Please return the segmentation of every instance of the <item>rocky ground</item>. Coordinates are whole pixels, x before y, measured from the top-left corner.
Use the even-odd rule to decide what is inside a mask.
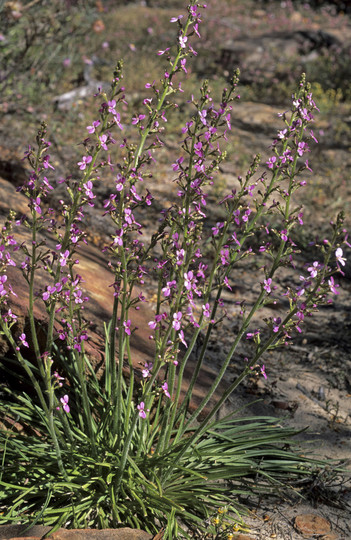
[[[283,2],[287,7],[270,11],[259,3],[253,11],[236,8],[231,13],[226,2],[222,13],[215,1],[209,9],[208,37],[214,25],[227,37],[210,62],[207,58],[202,67],[203,75],[215,78],[239,64],[243,73],[243,97],[233,110],[233,131],[229,144],[228,161],[221,167],[217,187],[218,197],[234,186],[238,175],[245,171],[254,153],[261,152],[264,164],[271,141],[280,125],[277,113],[285,110],[287,96],[279,77],[285,77],[290,65],[295,72],[322,61],[327,50],[337,50],[339,55],[345,54],[351,42],[350,17],[318,12],[307,14],[291,7],[290,2]],[[345,277],[340,277],[340,294],[334,298],[333,304],[323,309],[306,324],[303,334],[294,340],[290,347],[272,352],[265,360],[268,379],[253,377],[246,380],[226,406],[226,411],[248,406],[248,414],[273,415],[281,422],[300,429],[309,428],[298,436],[316,456],[343,461],[346,467],[351,457],[351,271],[349,251]],[[320,91],[321,113],[316,120],[315,131],[320,142],[313,150],[310,160],[314,173],[309,175],[307,186],[300,202],[304,204],[306,229],[312,236],[326,233],[328,220],[333,219],[338,210],[345,209],[347,227],[350,231],[351,189],[350,174],[351,110],[346,101],[334,99],[334,106],[330,107],[326,94]],[[276,499],[251,501],[253,514],[247,521],[252,539],[296,540],[307,537],[345,540],[351,538],[351,485],[343,478],[319,477],[307,501],[281,496]],[[2,109],[4,113],[0,133],[0,170],[3,199],[1,205],[1,220],[5,215],[13,188],[6,185],[6,181],[15,186],[21,183],[26,173],[21,161],[23,121],[21,108],[15,111],[8,106]],[[238,313],[235,302],[243,298],[249,303],[255,296],[255,284],[261,280],[258,266],[245,264],[238,273],[237,284],[224,298],[229,317],[210,344],[207,364],[212,370],[221,365],[236,329]],[[171,141],[161,155],[150,188],[162,208],[173,199],[168,181],[172,174],[170,165],[177,156],[178,144]],[[91,240],[98,250],[104,243],[110,230],[102,219],[102,203],[113,183],[112,173],[97,189],[97,205],[86,218]],[[51,153],[57,162],[57,171],[66,174],[76,163],[76,150],[64,142],[61,135],[54,132],[54,142]],[[245,348],[238,351],[238,359],[228,370],[225,382],[230,383],[240,371]],[[266,91],[261,102],[257,97],[257,85],[266,83],[266,79],[271,81],[271,92]],[[306,513],[326,519],[331,528],[311,517],[296,523],[295,518]],[[151,231],[156,216],[145,213],[142,218],[147,230]],[[281,31],[267,32],[267,25],[274,16],[279,21]],[[218,206],[210,200],[211,218],[215,222],[218,215]],[[153,283],[148,288],[148,301],[152,308]],[[304,237],[304,258],[312,257]],[[281,284],[290,278],[287,271],[280,275]],[[274,99],[274,84],[281,94],[281,99]],[[32,124],[42,111],[33,111]],[[272,314],[268,307],[261,317]],[[72,110],[61,115],[72,115]],[[209,40],[209,49],[215,45]]]

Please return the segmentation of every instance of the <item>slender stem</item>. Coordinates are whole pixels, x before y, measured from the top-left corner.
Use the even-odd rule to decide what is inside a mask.
[[[128,359],[129,363],[129,370],[130,378],[128,388],[127,400],[126,411],[125,426],[128,426],[132,410],[133,399],[134,383],[134,371],[132,361],[130,346],[130,340],[126,338],[126,343]]]
[[[168,466],[166,476],[162,479],[164,483],[172,473],[174,468],[188,450],[202,435],[205,432],[210,421],[216,414],[226,400],[241,383],[247,375],[251,373],[251,368],[255,366],[262,355],[268,350],[273,347],[275,343],[279,341],[283,335],[282,331],[276,334],[272,333],[263,346],[259,348],[251,361],[247,364],[242,372],[230,386],[223,392],[222,396],[208,414],[201,424],[194,432],[182,449],[176,456],[172,463]],[[237,346],[246,330],[247,326],[246,323],[242,328],[228,354],[225,362],[212,388],[217,384],[218,385],[235,351]],[[325,276],[322,274],[313,289],[309,294],[306,300],[306,305],[313,304],[316,293]],[[299,309],[296,307],[289,312],[280,326],[283,327],[292,319]],[[193,420],[197,415],[193,415],[188,421],[183,430],[183,434],[190,427]],[[258,298],[247,319],[251,318],[257,309],[259,302]],[[201,412],[209,400],[206,398],[200,406]],[[263,291],[259,298],[263,298]]]
[[[31,382],[31,383],[37,394],[48,423],[49,433],[54,445],[58,466],[63,477],[68,481],[68,477],[63,464],[61,452],[56,433],[53,417],[53,390],[48,383],[46,384],[49,395],[49,407],[47,404],[39,384],[31,369],[28,367],[27,363],[21,354],[17,349],[17,347],[11,332],[2,319],[0,321],[1,328],[16,354],[16,356],[22,368],[23,368]]]
[[[35,354],[40,372],[41,375],[44,381],[45,379],[45,374],[43,368],[40,349],[38,340],[37,335],[34,314],[34,291],[35,269],[37,262],[36,232],[36,214],[34,210],[33,215],[32,238],[32,246],[31,261],[32,261],[30,273],[29,286],[29,303],[28,310],[31,333],[32,340]]]
[[[178,52],[172,66],[168,79],[164,83],[164,89],[150,118],[146,127],[141,133],[141,137],[139,145],[137,150],[135,156],[133,167],[137,169],[139,162],[141,156],[147,139],[154,123],[163,106],[165,100],[168,95],[174,91],[171,88],[171,84],[172,79],[178,68],[178,64],[183,54],[182,49],[178,46]],[[183,30],[181,35],[185,36],[191,22],[191,17],[189,16],[186,22]]]
[[[93,456],[96,458],[98,454],[96,444],[96,425],[92,416],[91,407],[87,390],[86,379],[85,367],[84,354],[84,349],[82,352],[76,351],[74,353],[75,360],[78,368],[78,376],[81,387],[81,393],[83,409],[83,413],[86,419],[86,423],[88,431],[89,439],[92,446]]]
[[[121,485],[129,451],[130,446],[133,438],[134,433],[139,417],[138,411],[135,411],[131,424],[130,428],[124,443],[122,455],[120,461],[119,472],[118,470],[117,480],[115,488],[115,497],[117,501],[119,492]]]
[[[277,183],[281,178],[277,168],[272,175],[271,179],[259,208],[248,224],[242,238],[240,238],[241,249],[259,220],[263,214],[267,203]],[[178,410],[177,417],[178,418],[191,399],[192,392],[202,365],[207,349],[208,344],[214,325],[210,323],[208,327],[198,360],[196,365],[185,397],[181,406]],[[208,293],[204,300],[205,302],[209,300],[210,293],[217,268],[221,248],[227,240],[228,234],[227,232],[230,224],[230,216],[233,210],[228,211],[229,217],[223,229],[216,252],[209,280]],[[279,265],[283,251],[286,242],[282,240],[270,272],[270,278],[272,276]],[[182,378],[186,363],[193,349],[189,347],[181,367],[178,380],[178,387],[176,397],[178,401],[180,393],[180,386],[182,382]],[[189,424],[195,420],[209,401],[209,396],[207,396],[185,425],[185,429]],[[218,289],[216,299],[211,314],[211,321],[215,318],[219,300],[223,286],[221,284]],[[226,277],[229,275],[239,254],[235,253],[227,270]],[[219,383],[217,379],[209,391],[212,396]],[[294,160],[291,178],[294,178],[297,160],[297,153]],[[285,215],[287,221],[289,212],[290,195],[286,205]],[[195,342],[200,329],[198,329],[192,341],[193,347]],[[283,143],[283,152],[287,149],[288,140]],[[184,431],[177,434],[177,441],[181,437]],[[294,118],[293,114],[288,125],[292,125]],[[248,177],[241,192],[242,194],[248,182]],[[292,187],[292,180],[290,180],[289,193]],[[264,290],[263,295],[257,306],[259,305],[264,295]],[[250,320],[254,314],[251,311]],[[221,370],[223,377],[225,370]],[[176,413],[177,407],[175,407],[174,416]],[[239,193],[238,200],[242,197]],[[303,135],[300,135],[300,141]],[[235,340],[236,345],[239,342]],[[244,326],[247,328],[248,324]]]
[[[51,372],[51,362],[48,358],[47,363],[47,371],[46,369],[47,377],[47,384],[49,399],[49,409],[48,414],[49,428],[50,432],[53,442],[57,458],[58,466],[61,474],[66,481],[70,480],[64,467],[62,459],[61,451],[56,435],[54,420],[54,413],[55,403],[54,388],[52,383]]]
[[[167,80],[164,83],[164,88],[162,93],[157,102],[156,107],[150,117],[147,125],[141,133],[140,141],[137,149],[135,153],[133,164],[130,164],[125,176],[127,176],[131,169],[137,169],[144,149],[145,144],[155,121],[159,114],[164,104],[166,97],[174,91],[171,87],[171,82],[174,75],[178,69],[178,64],[183,54],[181,47],[178,46],[178,52],[174,61]],[[125,444],[123,456],[127,454],[132,437],[131,431],[129,432]],[[189,15],[182,31],[182,35],[185,36],[193,18]],[[124,360],[123,359],[120,354],[124,354],[124,346],[120,340],[119,363]],[[154,375],[151,379],[154,382],[161,364],[159,361],[158,366],[154,367],[155,371]],[[126,462],[122,460],[122,464],[120,469],[122,474]],[[122,326],[124,319],[123,317],[124,313],[121,313],[120,322]],[[147,388],[151,388],[150,381],[150,379],[146,386]],[[130,429],[134,430],[135,426],[134,421]],[[115,417],[117,419],[121,416],[119,412]],[[121,421],[117,420],[116,427]],[[162,343],[166,344],[166,339],[164,339]],[[148,395],[146,391],[144,395]],[[120,373],[119,378],[122,377]]]
[[[246,376],[264,353],[267,350],[280,340],[283,335],[283,330],[275,334],[273,332],[270,337],[263,346],[258,347],[256,354],[249,364],[245,368],[242,373],[224,393],[201,424],[196,430],[185,446],[175,459],[173,466],[205,431],[209,421],[215,415],[229,395],[233,392]],[[262,288],[261,292],[245,320],[220,370],[216,379],[207,395],[202,402],[199,407],[190,417],[182,429],[182,433],[177,435],[177,441],[193,423],[200,413],[205,407],[210,400],[222,379],[239,343],[247,330],[253,316],[261,306],[265,295],[265,290]],[[293,164],[290,179],[284,214],[286,222],[290,215],[290,202],[293,189],[293,182],[296,172],[296,167],[298,156],[296,152]],[[269,275],[273,276],[274,272],[280,265],[286,242],[282,240],[273,261]],[[306,306],[314,301],[315,295],[324,277],[323,272],[317,282],[314,288],[309,294],[306,300]],[[296,307],[291,309],[289,313],[281,325],[282,329],[288,323],[297,312],[298,308]],[[273,174],[270,184],[266,192],[265,200],[267,200],[276,181],[277,169]],[[256,222],[259,216],[259,211],[250,224],[249,232]],[[302,141],[303,127],[299,135],[298,142]],[[207,349],[207,341],[203,346],[202,353]],[[168,470],[167,475],[173,470],[172,466]],[[264,205],[261,205],[260,209],[262,214]],[[287,140],[284,147],[287,148]],[[290,121],[293,122],[293,116]]]
[[[76,220],[79,209],[82,203],[83,196],[81,190],[73,192],[71,207],[68,215],[65,216],[65,230],[63,238],[61,242],[61,252],[64,252],[69,247],[70,243],[71,228],[75,220]],[[56,301],[52,301],[48,312],[49,314],[49,319],[46,346],[46,351],[50,352],[53,344],[53,340],[56,306]],[[92,155],[92,159],[85,171],[84,176],[80,183],[83,184],[91,178],[98,156],[101,150],[101,144],[99,144]],[[58,263],[54,276],[54,283],[58,282],[61,274],[61,268]],[[103,133],[106,128],[108,120],[107,114],[103,120],[100,133]]]

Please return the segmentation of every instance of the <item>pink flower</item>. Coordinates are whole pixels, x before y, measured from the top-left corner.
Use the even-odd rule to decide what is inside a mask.
[[[163,387],[161,387],[163,391],[166,396],[166,397],[170,398],[170,395],[168,389],[168,385],[166,381],[162,386]]]
[[[92,190],[93,186],[93,183],[89,180],[87,183],[83,184],[83,188],[84,186],[86,196],[90,199],[94,199],[95,197]]]
[[[253,332],[247,333],[246,335],[246,339],[252,339],[256,337],[257,336],[259,336],[260,332],[260,330],[256,330]]]
[[[151,363],[145,362],[144,367],[144,369],[142,371],[142,376],[145,378],[150,376],[150,373],[153,366],[153,363]]]
[[[260,369],[261,373],[266,380],[267,378],[267,376],[265,370],[265,365],[262,365]]]
[[[160,56],[164,54],[170,50],[169,46],[168,48],[167,48],[164,50],[159,50],[157,54]]]
[[[131,331],[130,328],[131,324],[131,320],[127,319],[129,320],[123,322],[123,327],[124,325],[125,332],[127,335],[131,335]]]
[[[197,277],[205,279],[205,275],[204,272],[207,268],[209,266],[202,263],[199,263],[199,269],[198,267]],[[201,257],[201,254],[200,255]]]
[[[28,348],[29,346],[27,341],[26,340],[26,335],[27,334],[23,333],[19,336],[19,339],[21,346],[27,347]]]
[[[221,262],[223,266],[224,266],[228,265],[230,261],[229,256],[229,250],[227,249],[222,249],[220,253]]]
[[[273,318],[273,332],[276,333],[278,332],[280,327],[281,319],[280,317],[276,317],[278,318]]]
[[[144,402],[141,402],[137,407],[137,408],[139,411],[139,416],[144,419],[146,418],[146,413],[146,412],[150,412],[149,411],[149,409],[147,409],[145,413],[145,405]]]
[[[116,231],[116,235],[113,242],[114,245],[123,246],[123,229],[119,229],[117,230]]]
[[[10,308],[7,312],[7,318],[5,315],[4,319],[7,320],[11,319],[15,321],[16,321],[18,317],[13,313],[11,309]]]
[[[183,17],[183,15],[179,15],[178,17],[172,17],[170,20],[171,23],[176,22],[182,19]]]
[[[306,169],[310,171],[312,174],[313,170],[309,167],[309,165],[307,158],[305,161],[305,165]],[[300,185],[304,185],[306,184],[302,184]]]
[[[339,293],[337,290],[337,289],[339,286],[339,285],[335,283],[334,278],[333,279],[332,275],[328,281],[328,284],[332,293],[336,295],[340,294]]]
[[[298,145],[297,152],[299,156],[301,156],[306,152],[310,151],[308,146],[307,143],[303,142],[299,142]]]
[[[310,135],[313,140],[317,143],[318,143],[318,141],[314,134],[313,130],[310,130]]]
[[[42,212],[42,210],[40,206],[41,202],[41,201],[40,197],[38,197],[33,201],[33,205],[35,210],[38,214],[41,214]]]
[[[60,265],[61,267],[66,266],[68,257],[69,257],[69,250],[64,251],[66,252],[60,254]]]
[[[156,329],[157,325],[156,321],[149,321],[148,323],[148,327],[149,325],[150,329],[154,329],[152,330]]]
[[[224,279],[224,283],[227,288],[231,291],[232,291],[232,287],[230,286],[229,281],[227,276],[225,276]]]
[[[114,115],[116,115],[117,114],[115,109],[116,105],[116,101],[114,100],[110,100],[112,101],[108,101],[108,112]]]
[[[182,313],[180,312],[176,312],[178,313],[174,313],[173,317],[173,321],[172,326],[175,330],[179,331],[181,327],[181,323],[180,322],[182,318]]]
[[[315,278],[317,276],[319,265],[318,261],[315,261],[312,266],[307,269],[310,273],[311,278]]]
[[[63,385],[64,384],[60,381],[65,379],[64,378],[63,376],[62,378],[56,370],[53,375],[53,376],[56,380],[55,382],[57,383],[59,387],[62,387]]]
[[[268,168],[273,169],[273,167],[277,159],[276,156],[272,156],[271,159],[270,157],[266,163],[268,167]]]
[[[0,275],[0,297],[3,296],[4,296],[8,293],[7,292],[4,286],[4,282],[5,284],[7,280],[7,276],[6,275],[2,275],[1,277]]]
[[[268,280],[264,280],[264,284],[263,288],[268,292],[266,293],[271,293],[271,289],[272,279],[270,278],[266,279]]]
[[[207,125],[206,117],[207,115],[207,110],[205,109],[201,111],[199,111],[199,113],[200,119],[203,124],[206,125]]]
[[[341,248],[337,248],[336,252],[335,250],[335,255],[337,262],[343,266],[345,266],[346,262],[346,260],[343,256],[343,250]]]
[[[180,35],[179,38],[179,43],[181,48],[185,48],[186,47],[186,43],[188,39],[186,36],[184,36]]]
[[[176,259],[177,257],[176,264],[179,266],[183,264],[185,255],[185,250],[183,249],[179,249],[181,250],[176,250]]]
[[[210,307],[209,303],[204,304],[206,305],[202,305],[202,309],[203,311],[204,317],[209,318],[210,316]]]
[[[171,289],[175,287],[176,287],[176,282],[174,279],[173,281],[167,282],[167,286],[163,288],[162,287],[162,291],[165,297],[169,297],[171,294]]]
[[[280,139],[284,139],[287,133],[287,129],[283,129],[285,130],[278,131],[278,138]]]
[[[187,290],[191,290],[193,281],[197,282],[196,278],[194,281],[194,273],[191,271],[187,272],[189,273],[184,273],[184,285]]]
[[[220,228],[221,230],[224,226],[224,222],[217,222],[215,227],[212,227],[213,235],[216,236],[219,234]]]
[[[172,168],[174,171],[178,171],[179,170],[181,165],[184,160],[184,157],[181,157],[177,159],[175,163],[172,164]]]
[[[100,144],[101,142],[101,147],[106,151],[108,150],[107,143],[106,145],[108,137],[105,133],[104,135],[99,136]]]
[[[184,333],[182,329],[179,333],[179,338],[180,340],[186,348],[188,347],[187,342],[186,344]],[[175,365],[177,365],[176,363]]]
[[[43,293],[42,297],[44,301],[47,301],[49,299],[50,295],[54,294],[56,291],[56,287],[54,286],[48,286],[46,291]]]
[[[199,38],[201,38],[201,36],[198,30],[198,23],[195,23],[193,27],[194,31]]]
[[[137,125],[141,120],[145,119],[145,115],[141,114],[137,116],[132,119],[132,123],[133,125]]]
[[[119,173],[117,174],[116,183],[116,190],[119,192],[123,190],[123,187],[125,183],[126,179]]]
[[[124,129],[123,126],[120,121],[121,119],[121,117],[119,113],[117,111],[116,114],[113,116],[114,120],[114,121],[120,130],[123,130]]]
[[[77,163],[79,166],[80,170],[84,170],[88,164],[92,161],[92,156],[83,156],[82,159],[82,161]]]
[[[62,402],[63,410],[67,413],[71,412],[70,411],[70,408],[68,404],[69,398],[69,396],[68,395],[64,395],[61,399],[60,397],[61,404]]]
[[[49,160],[50,162],[50,155],[46,155],[43,160],[43,165],[45,169],[46,169],[50,168],[54,170],[54,167],[50,164]]]
[[[287,230],[282,230],[281,233],[281,237],[283,241],[287,241],[287,239],[288,241]]]

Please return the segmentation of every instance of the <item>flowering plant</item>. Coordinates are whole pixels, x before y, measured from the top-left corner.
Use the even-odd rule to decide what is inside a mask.
[[[177,187],[177,201],[161,212],[159,224],[147,243],[138,215],[155,204],[146,183],[157,149],[162,147],[168,110],[177,106],[172,97],[183,90],[177,78],[186,71],[189,55],[196,55],[192,40],[200,36],[201,10],[204,6],[192,0],[186,15],[170,19],[178,27],[175,53],[170,48],[157,53],[167,57],[168,65],[159,86],[155,82],[146,84],[151,93],[131,121],[138,134],[138,144],[127,139],[120,108],[125,102],[121,61],[114,72],[110,95],[100,92],[99,117],[88,126],[77,180],[65,179],[68,201],[61,201],[58,215],[44,204],[53,187],[48,178],[52,168],[44,124],[37,135],[37,146],[25,152],[33,172],[21,190],[28,199],[29,215],[20,219],[12,212],[1,231],[0,264],[1,331],[11,346],[14,356],[3,361],[7,371],[31,384],[31,393],[6,386],[1,405],[4,427],[0,441],[4,454],[0,484],[4,490],[6,512],[0,522],[22,521],[29,524],[39,521],[53,526],[88,527],[135,526],[153,533],[165,526],[164,538],[191,538],[197,531],[212,530],[206,519],[226,503],[233,511],[231,520],[240,522],[243,509],[237,498],[255,486],[263,490],[309,476],[320,462],[301,457],[285,446],[295,431],[276,427],[276,419],[229,417],[216,419],[221,406],[249,373],[256,372],[266,378],[263,353],[288,342],[295,332],[300,332],[305,318],[339,291],[332,275],[346,264],[341,247],[346,239],[340,215],[333,225],[331,237],[320,244],[320,258],[308,264],[306,272],[281,292],[277,278],[281,266],[293,266],[297,251],[293,231],[303,224],[302,210],[293,205],[293,194],[305,184],[302,173],[310,167],[305,156],[315,137],[309,126],[317,109],[304,76],[294,97],[291,112],[282,114],[283,128],[276,136],[265,172],[259,172],[260,156],[256,156],[245,177],[220,202],[221,218],[208,227],[207,198],[220,165],[226,156],[223,146],[231,128],[231,109],[237,98],[237,72],[216,105],[206,81],[198,98],[190,97],[194,115],[184,124],[181,151],[172,166]],[[115,190],[104,202],[104,216],[114,224],[114,233],[104,250],[109,259],[113,305],[111,321],[106,326],[104,373],[98,378],[86,352],[90,326],[84,321],[84,307],[89,300],[82,286],[77,255],[78,246],[87,241],[83,228],[85,208],[94,206],[94,186],[106,166],[111,166],[110,158],[100,157],[118,142],[122,155],[115,181]],[[213,332],[226,316],[222,298],[224,290],[232,290],[238,264],[252,256],[263,257],[262,278],[255,303],[240,302],[240,323],[238,331],[210,389],[198,407],[192,407],[192,395]],[[154,348],[153,362],[147,359],[138,378],[130,344],[132,335],[137,332],[132,315],[146,299],[142,291],[149,276],[157,280],[156,305],[148,324]],[[23,257],[19,267],[29,287],[29,334],[16,335],[16,317],[11,308],[11,296],[17,292],[7,281],[8,266],[16,266],[19,252]],[[254,343],[239,375],[218,398],[217,390],[242,340]],[[255,314],[266,305],[275,301],[280,293],[288,307],[281,316],[266,318],[263,329],[252,326]],[[40,342],[33,304],[43,302],[47,314],[46,339]],[[18,244],[14,233],[18,225],[25,225],[32,235],[29,243]],[[184,390],[184,370],[195,354],[197,363]],[[55,237],[55,249],[49,248],[42,239],[43,230]],[[8,425],[19,421],[24,429],[14,437]],[[36,281],[39,266],[46,273],[46,283]],[[35,361],[26,352],[31,346]]]

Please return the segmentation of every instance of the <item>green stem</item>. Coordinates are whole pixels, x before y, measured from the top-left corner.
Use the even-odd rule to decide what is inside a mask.
[[[31,264],[29,280],[29,297],[28,312],[30,327],[32,341],[35,355],[40,373],[44,383],[46,379],[44,367],[38,340],[34,314],[34,294],[35,274],[37,262],[37,248],[36,244],[37,240],[37,217],[36,212],[34,209],[32,212],[33,225],[32,223],[32,239],[31,260]]]
[[[63,464],[61,450],[56,436],[56,432],[54,420],[54,414],[55,402],[54,389],[52,384],[51,373],[51,367],[49,364],[47,367],[47,385],[49,397],[49,409],[48,414],[49,428],[50,432],[53,442],[56,454],[58,466],[61,474],[66,481],[69,481],[69,478]],[[50,361],[48,359],[48,364]]]
[[[251,368],[255,366],[263,354],[277,343],[284,334],[282,331],[276,334],[272,333],[264,345],[258,349],[253,359],[247,365],[240,375],[236,379],[223,393],[220,399],[208,414],[201,424],[194,432],[192,436],[188,439],[186,444],[168,467],[166,476],[161,481],[166,482],[168,477],[172,474],[173,470],[187,451],[205,432],[210,421],[214,417],[228,397],[229,397],[251,371]],[[245,332],[248,325],[244,324],[228,354],[226,360],[221,369],[212,388],[217,387],[231,359],[235,352],[237,346]],[[310,305],[314,303],[314,297],[324,277],[322,273],[313,289],[309,294],[306,300],[306,305]],[[285,318],[281,325],[282,328],[288,323],[297,312],[299,308],[295,307]],[[264,295],[263,291],[251,310],[247,320],[251,319]],[[197,415],[193,415],[188,421],[183,430],[183,435],[190,427]],[[202,403],[200,406],[201,412],[214,392],[211,392]]]
[[[228,397],[238,386],[250,371],[250,368],[256,365],[258,359],[282,337],[283,333],[271,334],[264,346],[258,348],[255,356],[232,385],[224,392],[221,398],[194,433],[176,459],[173,464],[179,461],[184,454],[190,447],[205,431],[209,421],[217,412]],[[199,407],[191,416],[182,428],[182,432],[177,434],[177,440],[182,437],[186,430],[190,428],[200,413],[205,407],[210,400],[222,379],[241,339],[247,330],[254,314],[261,306],[266,292],[262,289],[260,294],[245,320],[236,338],[216,379],[207,395],[202,402]],[[290,214],[290,203],[298,156],[296,152],[290,176],[290,180],[284,215],[286,221],[288,221]],[[272,277],[280,264],[286,241],[282,241],[273,262],[269,275]],[[325,270],[323,271],[313,290],[309,294],[306,300],[306,306],[311,303],[324,277]],[[298,308],[294,307],[286,317],[282,324],[282,328],[288,323],[297,312]],[[277,171],[273,175],[265,197],[267,200],[276,181]],[[262,204],[260,210],[250,224],[249,232],[251,231],[264,207]],[[202,360],[205,351],[207,347],[208,339],[203,346],[199,364]],[[298,141],[302,141],[303,129],[301,130]],[[330,252],[325,259],[325,268],[330,256]],[[172,465],[168,470],[167,477],[173,469]],[[209,339],[210,327],[206,337]],[[287,140],[284,147],[287,148]]]
[[[91,444],[93,455],[96,459],[98,455],[96,444],[96,424],[94,421],[91,410],[91,406],[87,390],[85,369],[84,354],[84,349],[82,352],[76,351],[74,353],[75,360],[78,370],[78,376],[81,388],[81,396],[83,408],[83,413],[86,419],[86,424],[88,431],[89,439]]]
[[[18,350],[16,344],[10,331],[6,324],[5,324],[1,318],[0,322],[1,328],[16,354],[16,356],[21,366],[24,370],[37,394],[48,423],[49,433],[54,445],[58,466],[63,477],[68,481],[68,477],[63,464],[61,452],[56,433],[53,417],[53,408],[54,408],[52,395],[53,393],[52,388],[46,383],[49,395],[49,408],[45,399],[39,384],[31,369],[28,367],[27,363]],[[46,377],[45,372],[44,374],[44,380]]]
[[[141,138],[134,158],[133,165],[131,164],[128,169],[137,169],[139,164],[140,158],[143,152],[144,147],[153,125],[161,110],[167,96],[168,95],[173,92],[170,84],[174,75],[178,68],[178,64],[183,54],[182,49],[178,46],[178,52],[173,64],[166,83],[164,83],[164,89],[150,118],[147,125],[141,134]],[[192,19],[190,14],[182,31],[182,35],[185,36],[187,32]],[[120,342],[120,363],[121,361],[121,352],[123,352],[123,347]],[[120,412],[117,412],[115,418],[120,418]],[[123,324],[124,317],[121,313],[121,324]],[[122,420],[117,420],[116,427],[120,422]],[[131,436],[126,439],[131,441]],[[156,368],[156,373],[159,371]],[[164,344],[165,340],[163,340]],[[125,464],[123,466],[124,469]]]
[[[72,197],[71,207],[69,213],[65,218],[65,230],[63,238],[61,242],[61,252],[63,252],[69,247],[71,230],[72,225],[76,219],[79,208],[82,202],[83,196],[81,191],[75,191]],[[49,316],[48,330],[45,351],[50,352],[53,344],[53,340],[56,306],[56,301],[54,301],[50,304],[50,308],[48,312]],[[90,178],[94,169],[96,161],[101,150],[101,145],[99,144],[96,148],[92,156],[92,160],[88,165],[85,171],[84,176],[80,183],[82,185],[87,182]],[[61,268],[58,263],[54,275],[54,283],[58,282],[61,274]],[[100,133],[104,133],[108,120],[108,116],[106,115],[102,122]]]
[[[130,341],[128,338],[126,341],[128,359],[129,363],[129,368],[130,378],[128,390],[127,401],[126,413],[125,426],[128,426],[132,410],[133,397],[134,385],[134,372],[131,355],[130,345]]]
[[[170,85],[172,79],[178,68],[178,64],[183,54],[182,49],[178,46],[178,52],[176,57],[174,61],[166,83],[164,83],[164,89],[150,118],[147,125],[143,131],[142,130],[141,139],[138,148],[135,155],[133,167],[137,168],[139,163],[140,157],[142,153],[147,139],[154,123],[163,106],[165,100],[168,95],[173,92]],[[191,22],[191,17],[189,16],[187,20],[184,28],[182,31],[182,35],[185,36]]]
[[[195,367],[187,392],[180,409],[175,408],[173,413],[178,419],[185,408],[190,401],[192,393],[206,353],[208,344],[214,325],[210,324],[207,330],[199,358]],[[241,249],[253,230],[256,224],[263,214],[267,203],[276,184],[281,178],[277,168],[272,175],[271,180],[260,205],[259,209],[250,221],[243,236],[240,240]],[[206,303],[209,299],[215,274],[221,248],[227,240],[227,232],[230,224],[229,217],[222,231],[222,236],[218,245],[209,281],[208,289],[209,293],[205,297],[204,302]],[[176,397],[178,403],[180,392],[180,387],[186,363],[192,351],[192,347],[189,347],[181,366],[178,379],[178,385]],[[271,278],[280,262],[284,247],[286,242],[282,241],[270,273]],[[215,318],[219,300],[223,286],[218,288],[215,302],[211,314],[211,321]],[[297,159],[297,154],[294,160],[289,189],[289,193],[291,191],[293,178],[295,174]],[[235,254],[226,273],[227,278],[234,265],[237,258],[237,254]],[[193,422],[202,411],[203,407],[201,405],[191,416]],[[286,220],[288,219],[290,198],[289,196],[287,203],[285,213]],[[200,328],[193,337],[192,341],[193,347],[200,331]],[[287,149],[288,141],[285,141],[283,145],[283,152]],[[183,435],[184,431],[177,434],[177,441]],[[243,187],[242,192],[243,192],[250,177],[248,177]],[[290,126],[294,120],[294,115],[293,114],[289,124]],[[213,385],[210,391],[212,396],[214,389],[212,393]],[[188,421],[185,425],[185,428],[189,425]],[[231,209],[229,215],[231,214],[233,209]],[[241,198],[239,193],[238,200]]]
[[[124,354],[126,343],[126,337],[125,330],[123,323],[127,318],[128,314],[127,305],[128,285],[127,276],[127,264],[125,254],[125,249],[123,244],[121,251],[120,256],[123,285],[119,325],[118,355],[117,376],[117,382],[114,395],[113,402],[116,406],[113,422],[113,432],[117,437],[117,447],[119,447],[120,442],[122,439],[122,405],[123,397],[122,393],[123,377],[123,370]],[[111,327],[111,331],[115,334],[116,332],[116,327],[117,321],[116,319],[114,326]],[[118,302],[118,298],[116,298],[114,303]],[[115,362],[114,356],[111,361]],[[117,310],[113,313],[117,315]]]
[[[208,344],[214,325],[210,323],[208,327],[204,341],[202,345],[200,354],[196,365],[186,394],[182,404],[178,410],[177,417],[178,418],[189,402],[206,353]],[[266,203],[269,198],[277,180],[277,172],[273,175],[261,205],[255,216],[251,220],[242,238],[240,238],[240,244],[242,248],[249,237],[257,222],[261,218]],[[204,300],[205,303],[209,301],[212,288],[216,272],[221,249],[228,239],[228,231],[230,224],[229,217],[223,229],[222,236],[218,245],[209,280],[209,283],[207,288],[208,292]],[[179,400],[181,386],[183,374],[186,364],[195,344],[201,329],[199,328],[195,333],[192,340],[191,345],[184,358],[179,372],[177,394],[176,399]],[[217,310],[219,301],[223,287],[224,286],[220,285],[217,292],[210,319],[214,320]],[[235,254],[225,275],[227,278],[236,261],[238,255]],[[201,410],[197,409],[193,416],[195,420]],[[183,432],[177,435],[177,440],[182,436]],[[228,213],[231,214],[232,210]]]

